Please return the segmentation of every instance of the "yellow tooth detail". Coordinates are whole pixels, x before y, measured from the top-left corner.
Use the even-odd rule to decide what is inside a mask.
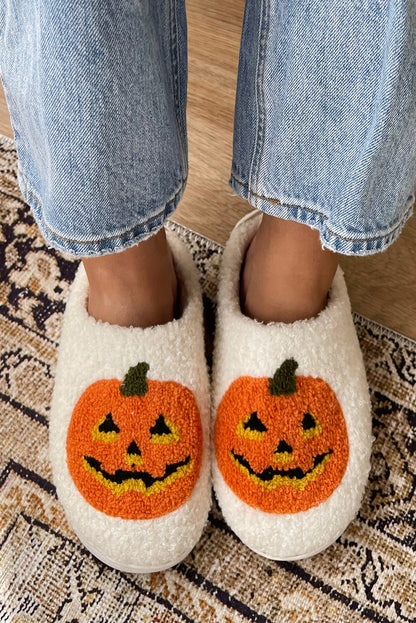
[[[283,464],[287,464],[293,461],[293,454],[288,452],[274,452],[273,457],[275,462]]]

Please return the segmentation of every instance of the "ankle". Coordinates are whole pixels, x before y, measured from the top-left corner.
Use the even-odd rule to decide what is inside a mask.
[[[279,281],[275,280],[273,289],[259,279],[254,285],[250,280],[246,281],[243,276],[241,283],[241,307],[244,314],[261,322],[280,322],[291,323],[297,320],[312,318],[320,313],[326,306],[328,298],[329,287],[324,287],[314,274],[309,280],[302,281],[281,274]]]
[[[325,308],[330,287],[338,265],[338,255],[326,249],[322,249],[318,232],[305,225],[263,215],[263,221],[247,250],[241,273],[240,287],[241,310],[248,316],[263,322],[292,322],[313,317]]]
[[[147,327],[168,322],[175,317],[178,298],[178,284],[171,252],[167,243],[164,230],[160,230],[156,235],[141,243],[122,252],[95,258],[87,258],[83,260],[89,282],[88,313],[96,319],[123,326]]]
[[[164,288],[160,282],[156,287],[142,285],[138,289],[119,287],[100,289],[93,287],[89,289],[87,312],[96,319],[121,326],[147,327],[166,323],[172,320],[176,314],[177,292],[170,288]]]

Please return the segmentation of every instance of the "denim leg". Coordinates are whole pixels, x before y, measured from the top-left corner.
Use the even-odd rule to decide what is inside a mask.
[[[233,157],[230,185],[235,192],[265,213],[306,224],[319,230],[322,246],[344,254],[363,255],[382,251],[397,238],[412,212],[416,182],[416,0],[253,0],[246,0],[240,54],[235,114]]]
[[[24,0],[4,0],[0,6],[0,58],[1,76],[10,113],[19,160],[18,179],[21,190],[32,211],[42,234],[50,246],[74,256],[97,256],[120,251],[144,239],[162,227],[164,221],[174,210],[183,192],[187,176],[186,94],[187,54],[185,0]]]

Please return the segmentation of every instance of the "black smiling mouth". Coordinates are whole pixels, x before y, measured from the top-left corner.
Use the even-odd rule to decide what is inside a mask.
[[[156,478],[147,472],[141,471],[132,471],[120,469],[117,470],[112,474],[102,469],[100,461],[92,457],[84,456],[84,460],[91,470],[97,474],[111,485],[117,486],[129,481],[141,481],[144,485],[146,489],[149,489],[156,483],[165,481],[170,476],[174,475],[180,468],[188,466],[191,460],[189,455],[185,460],[170,464],[167,464],[164,475]]]
[[[286,469],[282,469],[269,467],[260,472],[254,470],[247,459],[231,450],[230,453],[234,461],[240,466],[244,468],[248,471],[249,475],[254,477],[265,483],[271,482],[276,477],[288,478],[295,481],[301,481],[306,477],[313,474],[318,467],[334,452],[330,449],[328,451],[318,455],[314,459],[314,463],[312,468],[304,472],[300,467]]]

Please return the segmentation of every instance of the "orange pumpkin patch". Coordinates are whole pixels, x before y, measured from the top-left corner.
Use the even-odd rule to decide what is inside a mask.
[[[188,499],[198,478],[202,457],[202,429],[198,407],[191,391],[180,383],[169,381],[146,380],[149,364],[142,362],[130,368],[123,382],[117,379],[100,380],[92,384],[83,392],[74,409],[67,435],[67,464],[75,485],[86,500],[95,508],[109,515],[126,519],[143,519],[157,517],[175,510]]]
[[[217,462],[225,481],[238,497],[248,504],[263,511],[273,513],[297,513],[318,505],[329,497],[341,482],[347,466],[349,451],[347,430],[341,407],[331,387],[320,378],[296,376],[295,371],[298,365],[293,359],[288,359],[280,367],[272,378],[257,378],[246,376],[236,379],[224,394],[217,411],[214,435]]]

